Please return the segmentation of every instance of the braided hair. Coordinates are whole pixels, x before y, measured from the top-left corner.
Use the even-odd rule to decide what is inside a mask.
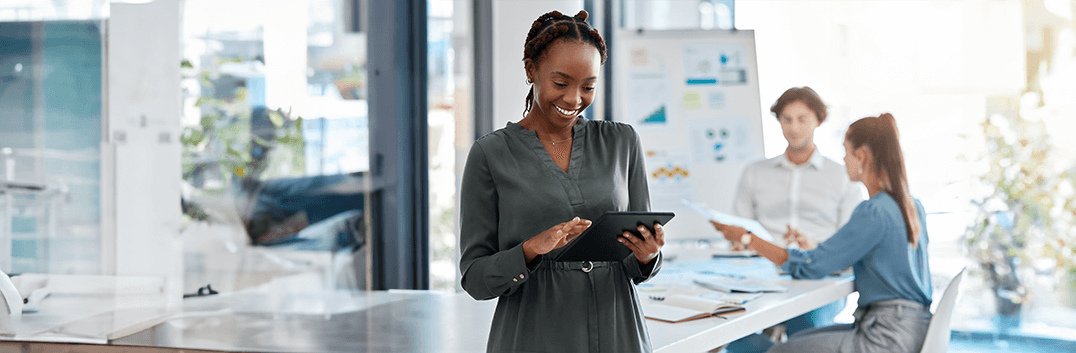
[[[567,16],[556,10],[544,14],[534,21],[528,33],[525,43],[523,61],[530,60],[536,64],[539,60],[544,50],[558,39],[567,40],[573,40],[593,44],[600,54],[601,64],[605,63],[607,56],[605,43],[598,31],[585,21],[588,17],[588,13],[582,9],[574,16]],[[524,116],[532,109],[535,88],[531,87],[525,102]]]

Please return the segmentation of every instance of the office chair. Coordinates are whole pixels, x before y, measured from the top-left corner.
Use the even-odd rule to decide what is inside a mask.
[[[963,268],[958,273],[950,282],[946,288],[929,324],[921,353],[938,353],[945,352],[950,342],[950,322],[951,318],[959,292],[959,284],[967,268]]]

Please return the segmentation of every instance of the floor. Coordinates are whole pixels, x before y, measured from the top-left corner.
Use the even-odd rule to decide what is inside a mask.
[[[1047,338],[1023,337],[1005,337],[989,333],[954,332],[947,353],[1004,353],[1013,352],[1042,353],[1071,352],[1076,351],[1076,342]]]

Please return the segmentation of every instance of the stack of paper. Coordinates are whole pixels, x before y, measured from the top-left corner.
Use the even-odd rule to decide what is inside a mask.
[[[728,302],[728,303],[742,305],[761,296],[764,293],[731,293],[710,291],[707,293],[701,294],[700,297],[713,300],[718,300]]]
[[[734,250],[720,249],[712,251],[712,257],[717,258],[735,258],[754,257],[758,257],[760,256],[756,251],[748,249],[746,250]]]
[[[753,293],[776,292],[787,292],[788,288],[771,282],[771,281],[750,277],[722,276],[707,276],[694,279],[694,283],[705,288],[721,292],[730,293],[734,292]]]

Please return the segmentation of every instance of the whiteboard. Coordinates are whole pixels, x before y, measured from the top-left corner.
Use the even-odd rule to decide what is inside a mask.
[[[730,213],[742,170],[750,163],[764,158],[764,152],[758,79],[753,30],[690,30],[686,31],[622,31],[617,33],[613,52],[614,120],[631,124],[640,134],[645,154],[652,211],[675,211],[676,217],[665,227],[667,239],[703,239],[721,236],[704,217],[685,205],[682,200],[705,204],[708,208]]]

